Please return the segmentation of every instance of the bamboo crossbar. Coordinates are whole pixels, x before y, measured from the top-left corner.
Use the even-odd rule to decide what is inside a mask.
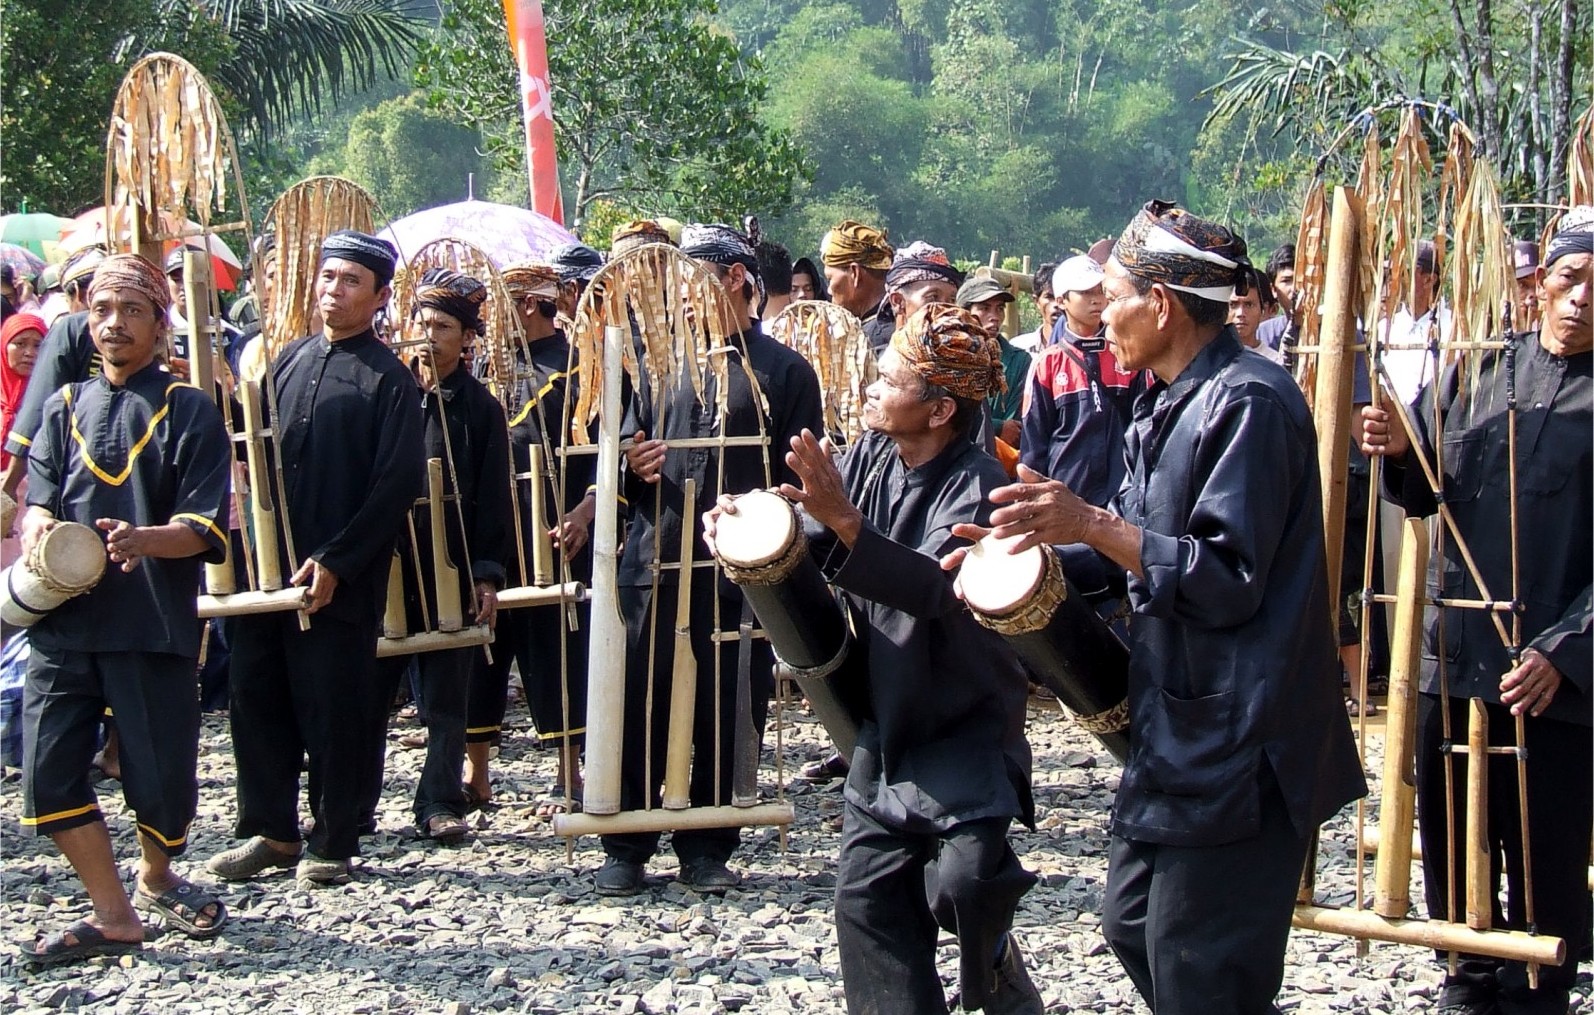
[[[380,658],[486,645],[491,644],[494,639],[493,632],[485,625],[477,625],[454,631],[426,631],[400,638],[380,637],[376,643],[376,656]]]
[[[245,591],[222,595],[199,595],[198,600],[198,616],[203,619],[215,617],[237,616],[305,609],[310,602],[310,589],[306,586],[269,591]]]
[[[1541,965],[1559,965],[1564,959],[1566,947],[1564,939],[1515,931],[1493,930],[1473,930],[1462,924],[1434,921],[1386,918],[1368,911],[1313,905],[1296,905],[1291,926],[1299,929],[1429,948],[1439,951],[1457,951]]]
[[[693,449],[762,446],[769,444],[767,436],[722,436],[664,439],[663,443],[667,449]],[[575,445],[559,448],[556,453],[566,456],[579,455],[591,455],[599,453],[599,444]],[[636,446],[635,439],[627,438],[620,441],[619,450],[622,454]]]
[[[582,582],[568,582],[549,586],[522,586],[505,589],[498,593],[496,599],[499,608],[516,608],[533,606],[556,605],[562,603],[577,603],[588,600],[588,590]]]
[[[748,807],[710,806],[674,810],[656,809],[626,811],[602,816],[585,813],[567,813],[554,816],[552,824],[554,835],[571,837],[736,827],[771,826],[788,826],[794,822],[794,806],[788,801],[776,801]]]

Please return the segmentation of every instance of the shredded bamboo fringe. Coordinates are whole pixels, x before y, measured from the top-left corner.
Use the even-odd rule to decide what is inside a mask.
[[[378,206],[371,195],[354,183],[338,177],[320,176],[300,181],[277,198],[267,216],[266,226],[275,232],[277,268],[272,294],[262,307],[263,335],[268,357],[273,360],[285,345],[311,332],[315,308],[315,282],[321,244],[327,235],[346,228],[371,233]]]
[[[776,340],[796,351],[815,368],[819,378],[824,421],[827,432],[850,446],[864,430],[861,414],[865,389],[878,375],[876,358],[857,318],[839,305],[821,301],[799,301],[789,305],[770,323],[769,332]]]

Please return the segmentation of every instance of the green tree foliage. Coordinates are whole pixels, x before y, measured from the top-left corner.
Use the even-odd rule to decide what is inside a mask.
[[[705,19],[715,13],[714,3],[698,0],[548,0],[544,4],[553,113],[562,179],[571,195],[572,218],[578,223],[594,199],[655,213],[719,218],[784,211],[805,174],[803,160],[788,135],[759,121],[767,89],[761,65]],[[502,170],[525,173],[518,83],[499,0],[462,0],[447,7],[437,39],[423,53],[418,75],[442,110],[481,130]]]
[[[378,199],[383,214],[393,220],[426,207],[465,200],[474,173],[476,193],[484,195],[491,183],[487,178],[487,161],[477,150],[478,132],[430,106],[424,93],[417,92],[381,103],[353,117],[342,148],[318,158],[312,165],[313,172],[341,175],[361,185]]]

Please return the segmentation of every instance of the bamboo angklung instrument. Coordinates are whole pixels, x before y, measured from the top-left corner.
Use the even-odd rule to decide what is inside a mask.
[[[215,346],[211,315],[211,305],[213,297],[208,253],[189,248],[184,254],[184,283],[189,329],[188,352],[192,379],[196,386],[214,400],[218,397],[215,369]],[[213,596],[228,596],[237,592],[237,584],[230,539],[220,563],[205,563],[204,568],[206,593]]]
[[[408,638],[409,634],[407,611],[405,602],[402,563],[399,555],[396,551],[391,558],[386,595],[386,604],[383,625],[383,638],[391,640]]]
[[[532,554],[533,562],[533,580],[538,587],[548,587],[555,583],[555,557],[547,501],[546,460],[543,447],[534,444],[529,450],[530,468],[533,478],[529,486],[530,509],[533,538]]]
[[[1416,710],[1423,631],[1423,591],[1428,565],[1428,531],[1422,519],[1404,520],[1391,640],[1391,654],[1382,783],[1380,828],[1389,832],[1389,848],[1376,856],[1374,912],[1383,917],[1404,918],[1410,911],[1411,848],[1416,796],[1414,767]]]
[[[692,647],[690,626],[691,622],[692,570],[696,539],[695,523],[689,513],[682,520],[677,608],[674,630],[674,649],[664,786],[662,794],[662,806],[673,811],[689,807],[689,785],[696,700],[697,661]],[[683,484],[683,504],[696,504],[696,478],[688,477]]]
[[[430,534],[437,608],[437,629],[448,634],[463,629],[464,621],[459,593],[459,569],[450,562],[447,543],[444,487],[443,482],[443,461],[437,457],[427,461]]]

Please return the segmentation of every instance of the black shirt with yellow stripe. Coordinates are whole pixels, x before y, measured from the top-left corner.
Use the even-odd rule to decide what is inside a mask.
[[[203,562],[219,562],[226,556],[230,447],[219,410],[205,394],[151,363],[119,387],[102,376],[63,387],[46,400],[29,456],[27,504],[48,509],[59,519],[93,526],[98,518],[115,518],[143,527],[177,522],[189,526],[206,540],[206,553],[182,559],[144,559],[128,574],[110,562],[98,586],[42,617],[29,634],[36,643],[90,652],[147,651],[198,657],[201,631],[196,604]]]

